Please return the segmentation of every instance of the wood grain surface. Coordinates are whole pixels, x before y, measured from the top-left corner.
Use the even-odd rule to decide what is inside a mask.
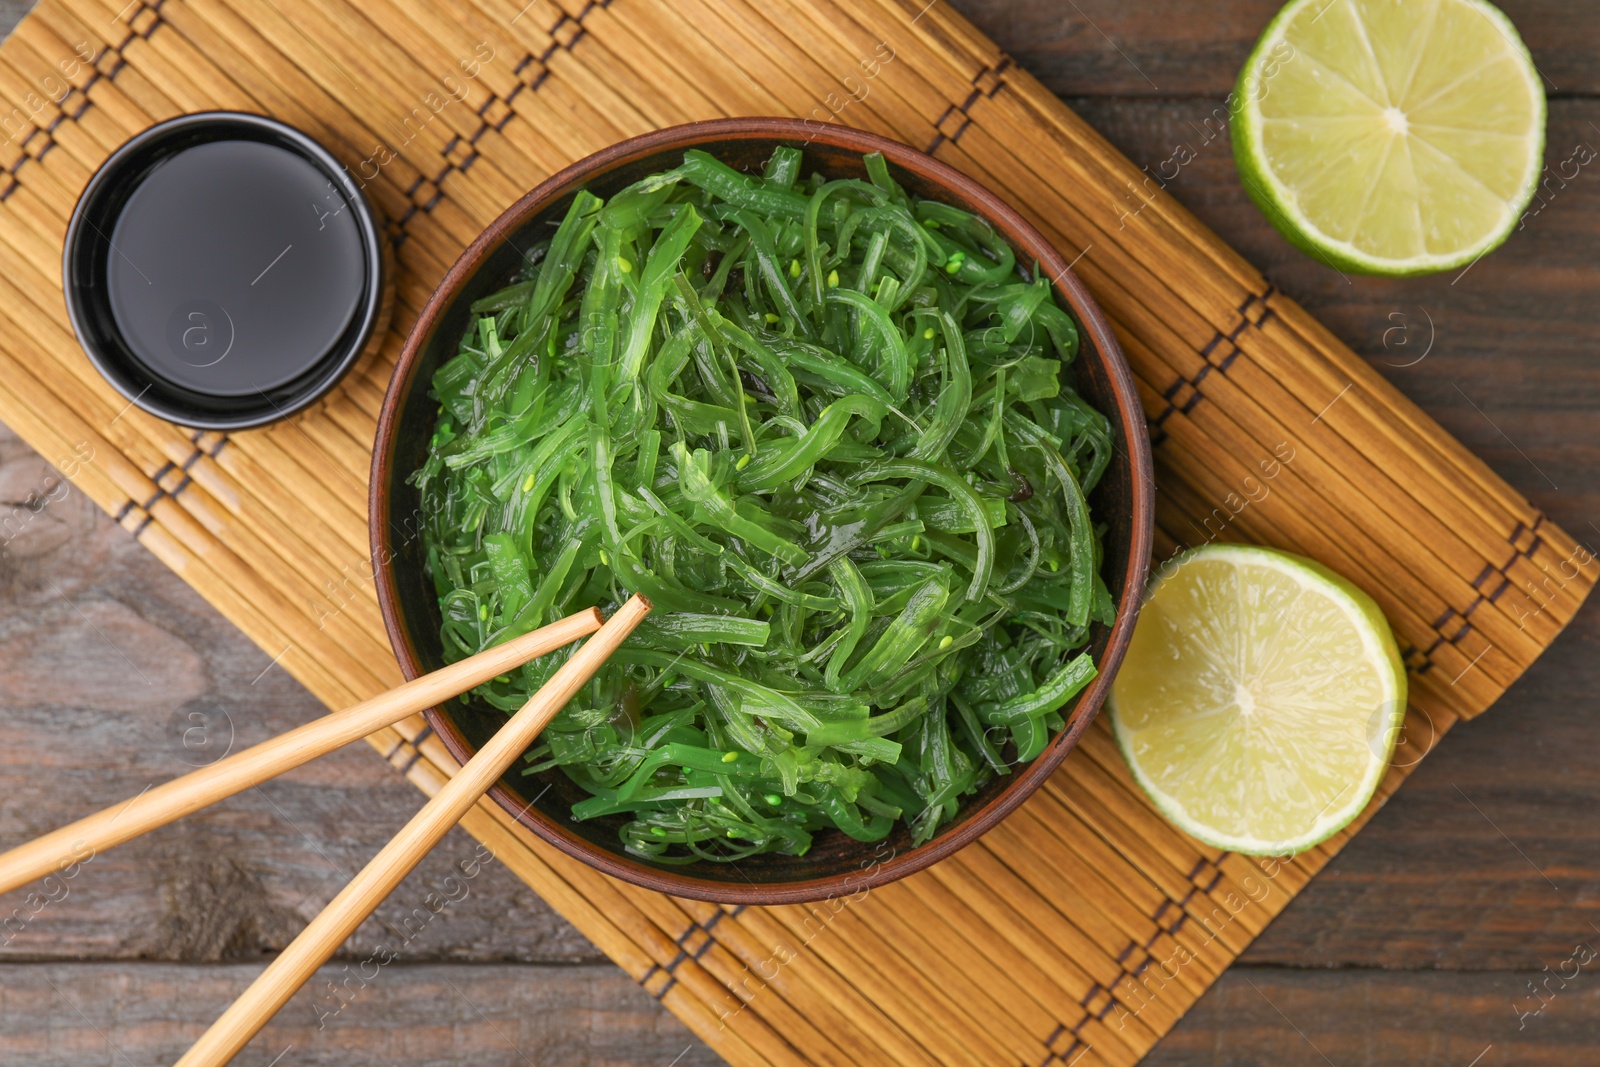
[[[1600,956],[1584,965],[1580,944],[1600,945],[1600,766],[1595,761],[1600,625],[1590,607],[1490,713],[1458,727],[1367,827],[1259,939],[1144,1062],[1156,1067],[1196,1064],[1496,1065],[1583,1063],[1600,1035]],[[1181,0],[950,0],[1138,163],[1153,171],[1189,147],[1169,190],[1567,530],[1592,547],[1600,540],[1600,377],[1593,348],[1600,317],[1600,178],[1588,169],[1552,191],[1522,231],[1465,275],[1392,282],[1343,277],[1290,249],[1247,201],[1214,118],[1275,0],[1200,5]],[[63,1065],[168,1063],[422,803],[415,790],[362,746],[355,746],[94,860],[55,887],[0,896],[0,1062]],[[324,709],[181,581],[53,474],[50,464],[4,433],[0,450],[0,835],[19,841],[320,714]],[[716,1058],[507,871],[475,862],[476,843],[456,830],[247,1053],[283,1064],[705,1064]],[[1556,165],[1581,144],[1600,147],[1600,9],[1586,0],[1525,0],[1503,4],[1534,52],[1551,99],[1548,159]],[[13,18],[27,5],[0,3]]]

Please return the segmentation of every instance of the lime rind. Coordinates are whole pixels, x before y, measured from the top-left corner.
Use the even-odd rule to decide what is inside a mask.
[[[1473,7],[1498,30],[1512,50],[1508,53],[1521,61],[1533,90],[1530,101],[1535,111],[1527,168],[1515,194],[1505,200],[1505,217],[1500,225],[1479,240],[1446,254],[1426,253],[1399,259],[1373,255],[1347,240],[1326,233],[1305,215],[1282,183],[1275,178],[1262,146],[1261,77],[1268,60],[1285,42],[1288,28],[1306,7],[1315,7],[1321,13],[1334,4],[1350,4],[1353,0],[1290,0],[1268,25],[1240,72],[1234,91],[1232,138],[1236,165],[1248,195],[1278,231],[1299,250],[1339,271],[1391,277],[1417,276],[1465,267],[1501,246],[1517,228],[1542,179],[1548,105],[1533,58],[1507,15],[1485,0],[1438,0],[1434,3],[1462,3]]]
[[[1378,707],[1388,709],[1386,720],[1372,724],[1379,739],[1361,780],[1341,794],[1304,832],[1279,841],[1222,832],[1194,818],[1184,805],[1162,789],[1140,765],[1118,706],[1118,687],[1113,685],[1106,702],[1114,738],[1136,782],[1166,819],[1188,835],[1211,846],[1242,854],[1282,856],[1303,852],[1340,832],[1365,810],[1390,765],[1406,710],[1407,682],[1403,663],[1390,626],[1380,608],[1367,594],[1335,572],[1311,559],[1260,546],[1209,544],[1192,549],[1167,562],[1152,579],[1145,600],[1152,598],[1165,580],[1188,562],[1205,559],[1238,564],[1270,567],[1341,606],[1361,636],[1369,662],[1386,664],[1384,696]]]

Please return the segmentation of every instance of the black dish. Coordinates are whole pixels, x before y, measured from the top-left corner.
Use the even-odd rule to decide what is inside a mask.
[[[385,245],[379,223],[357,184],[332,155],[304,134],[270,118],[213,111],[176,118],[147,129],[118,148],[88,183],[68,226],[63,259],[63,287],[70,321],[91,362],[129,401],[163,418],[192,427],[227,431],[266,424],[302,409],[326,393],[364,352],[381,341],[389,309]]]

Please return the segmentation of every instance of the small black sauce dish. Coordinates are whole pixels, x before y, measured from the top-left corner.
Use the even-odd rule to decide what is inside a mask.
[[[364,353],[381,343],[392,303],[387,246],[379,221],[354,180],[333,156],[308,136],[276,120],[244,113],[212,112],[181,116],[151,127],[119,147],[90,180],[71,217],[63,253],[63,288],[70,321],[90,361],[131,402],[164,419],[193,428],[227,430],[261,426],[301,410],[325,394]]]

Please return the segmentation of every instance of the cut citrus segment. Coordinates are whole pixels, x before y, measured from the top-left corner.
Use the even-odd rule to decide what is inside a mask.
[[[1268,27],[1241,72],[1234,96],[1234,153],[1247,190],[1277,228],[1297,246],[1339,269],[1381,275],[1418,274],[1464,266],[1498,246],[1510,234],[1536,190],[1542,169],[1546,107],[1540,76],[1510,20],[1485,0],[1291,0]]]
[[[1214,846],[1244,853],[1280,855],[1303,851],[1341,829],[1365,808],[1388,764],[1406,705],[1406,676],[1391,632],[1377,605],[1354,585],[1310,560],[1260,547],[1208,544],[1171,561],[1153,580],[1108,702],[1112,728],[1136,780],[1166,817],[1187,833]]]

